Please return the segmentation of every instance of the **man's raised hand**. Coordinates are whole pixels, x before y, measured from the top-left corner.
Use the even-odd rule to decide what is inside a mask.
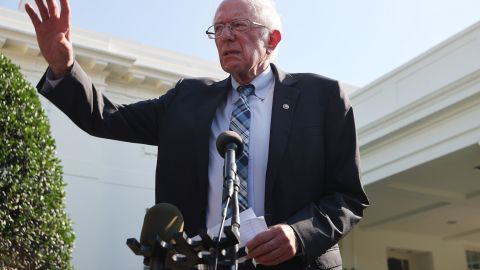
[[[56,78],[65,76],[70,70],[74,62],[73,49],[70,36],[70,11],[69,0],[60,0],[61,7],[59,8],[56,3],[56,0],[46,0],[47,5],[46,6],[43,0],[35,0],[37,6],[40,14],[40,18],[28,2],[25,6],[26,11],[30,18],[35,29],[38,44],[42,54]]]

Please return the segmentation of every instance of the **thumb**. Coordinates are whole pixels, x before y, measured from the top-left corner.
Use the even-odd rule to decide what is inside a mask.
[[[71,42],[71,32],[69,28],[65,33],[65,36],[67,40]]]

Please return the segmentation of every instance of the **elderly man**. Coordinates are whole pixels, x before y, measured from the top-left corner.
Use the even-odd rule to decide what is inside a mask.
[[[61,0],[60,8],[51,0],[45,6],[42,0],[36,0],[40,15],[36,14],[28,3],[26,9],[35,28],[39,46],[49,68],[39,84],[39,91],[70,117],[75,124],[94,136],[131,142],[158,145],[158,157],[156,175],[156,202],[174,203],[184,214],[186,232],[190,235],[219,222],[222,205],[222,160],[215,148],[216,137],[228,128],[243,135],[245,150],[237,163],[241,184],[240,209],[252,208],[257,215],[264,215],[270,228],[247,243],[249,257],[255,259],[261,269],[341,269],[341,260],[337,243],[361,218],[368,201],[360,182],[358,149],[352,109],[345,93],[341,91],[337,82],[314,74],[290,74],[282,72],[272,62],[281,38],[280,20],[271,0],[224,0],[215,13],[213,25],[207,31],[207,35],[214,40],[217,47],[221,66],[230,75],[227,79],[217,82],[207,79],[185,79],[178,82],[175,87],[159,98],[128,105],[114,104],[98,91],[75,60],[70,37],[69,0]],[[246,269],[252,266],[248,263],[240,267]]]

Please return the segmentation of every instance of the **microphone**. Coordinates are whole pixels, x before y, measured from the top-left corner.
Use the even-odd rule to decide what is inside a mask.
[[[217,138],[216,144],[217,150],[222,157],[223,158],[225,158],[225,153],[229,150],[234,150],[235,152],[235,156],[238,158],[242,154],[243,150],[243,141],[239,134],[233,131],[228,131],[222,132]]]
[[[238,196],[240,184],[237,175],[237,171],[236,160],[242,155],[244,146],[243,141],[239,134],[233,131],[225,131],[219,135],[216,142],[217,150],[224,160],[224,192],[223,201],[225,202],[225,206],[222,212],[222,217],[217,239],[217,249],[219,249],[220,243],[220,239],[223,233],[223,228],[229,206],[230,204],[231,214],[231,234],[229,238],[233,240],[235,244],[228,252],[231,257],[231,262],[233,262],[232,269],[238,269],[238,258],[236,254],[238,250],[238,245],[240,237],[240,221]],[[218,262],[218,255],[215,258],[215,270]]]
[[[236,175],[237,173],[236,160],[240,157],[243,152],[244,144],[243,146],[243,141],[239,134],[233,131],[229,130],[221,133],[217,138],[216,143],[216,147],[218,152],[224,160],[224,169],[223,173],[224,179],[224,189],[223,193],[222,200],[223,201],[227,200],[226,206],[222,215],[224,217],[230,200],[234,192],[234,186],[237,179]]]
[[[179,209],[172,204],[164,203],[159,203],[148,209],[145,215],[140,238],[140,244],[147,245],[153,245],[157,239],[157,236],[163,241],[167,243],[172,243],[172,240],[175,233],[179,232],[183,232],[184,220],[182,215]]]
[[[194,240],[189,238],[187,234],[183,232],[184,224],[184,220],[180,211],[173,205],[166,203],[160,203],[148,209],[145,215],[139,242],[134,238],[127,239],[127,246],[131,249],[134,254],[144,257],[143,264],[151,270],[178,270],[207,269],[213,262],[213,257],[218,253],[212,250],[213,246],[213,240],[206,232],[201,235],[201,240]],[[224,241],[223,244],[229,246],[235,244]],[[238,243],[238,238],[235,238],[235,243]]]
[[[149,265],[151,270],[157,270],[170,269],[168,266],[172,260],[166,257],[172,253],[170,251],[174,243],[173,239],[176,234],[183,232],[184,220],[180,211],[173,205],[166,203],[159,203],[148,209],[145,215],[140,238],[140,243],[134,238],[127,239],[127,244],[132,251],[137,255],[144,256],[144,265]]]

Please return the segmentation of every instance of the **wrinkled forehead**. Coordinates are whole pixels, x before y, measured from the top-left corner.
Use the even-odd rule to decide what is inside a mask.
[[[217,9],[214,17],[213,22],[216,23],[228,22],[237,19],[246,19],[244,18],[255,20],[255,11],[253,7],[248,0],[225,0],[220,3]]]

